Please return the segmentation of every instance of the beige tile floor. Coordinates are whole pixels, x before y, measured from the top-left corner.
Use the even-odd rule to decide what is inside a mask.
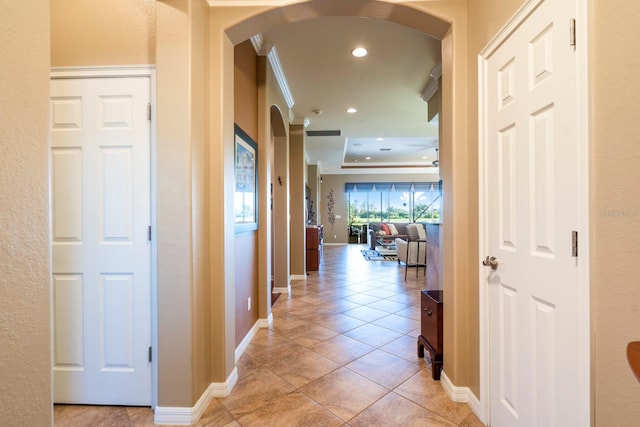
[[[230,396],[212,401],[196,426],[482,426],[480,422],[467,405],[450,401],[437,380],[432,380],[429,360],[417,358],[416,339],[419,334],[420,289],[424,288],[425,280],[422,270],[417,278],[412,268],[405,283],[404,268],[393,261],[365,261],[360,252],[362,245],[325,246],[320,271],[310,273],[307,280],[293,282],[291,295],[281,295],[273,308],[274,321],[271,328],[259,330],[238,363],[239,379]],[[55,405],[55,426],[153,426],[153,413],[150,408]]]

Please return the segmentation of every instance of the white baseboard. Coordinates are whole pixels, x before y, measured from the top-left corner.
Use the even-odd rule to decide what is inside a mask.
[[[237,347],[235,351],[235,362],[237,363],[240,358],[256,334],[259,329],[264,328],[268,328],[272,325],[273,321],[273,314],[271,313],[267,319],[258,319]]]
[[[273,313],[270,313],[267,319],[258,319],[257,323],[260,329],[261,328],[269,328],[273,323]]]
[[[157,406],[154,411],[154,424],[165,425],[191,425],[197,423],[213,398],[218,397],[224,397],[228,396],[238,380],[238,372],[236,367],[232,372],[224,383],[211,383],[207,389],[202,395],[193,407],[165,407]]]
[[[291,286],[289,285],[286,287],[274,287],[272,291],[272,292],[288,294],[290,293],[290,290]]]
[[[291,275],[290,278],[290,280],[294,280],[305,281],[307,280],[307,276],[305,275]]]
[[[241,342],[236,348],[235,353],[235,362],[237,363],[240,358],[246,349],[257,332],[260,328],[259,323],[259,319],[252,327],[248,333],[245,336]]]
[[[463,403],[467,403],[474,413],[480,420],[481,422],[485,423],[484,414],[479,400],[468,387],[458,387],[454,385],[443,370],[441,373],[440,383],[447,394],[452,401]]]
[[[229,396],[238,379],[238,372],[236,367],[224,383],[211,383],[207,389],[193,407],[166,407],[156,406],[154,416],[154,423],[161,425],[191,425],[196,423],[200,418],[213,398]],[[247,334],[235,351],[235,358],[236,364],[260,328],[267,328],[273,324],[273,313],[266,319],[258,319],[251,329]]]

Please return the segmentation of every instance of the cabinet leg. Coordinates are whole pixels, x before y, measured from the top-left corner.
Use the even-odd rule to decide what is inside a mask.
[[[424,336],[420,335],[417,342],[417,349],[418,357],[423,358],[425,347],[429,353],[431,361],[432,369],[432,378],[435,380],[440,380],[441,373],[443,361],[443,355],[436,352],[434,348],[430,345]]]
[[[435,380],[440,380],[441,373],[442,369],[442,355],[435,354],[430,352],[432,360],[432,378]]]

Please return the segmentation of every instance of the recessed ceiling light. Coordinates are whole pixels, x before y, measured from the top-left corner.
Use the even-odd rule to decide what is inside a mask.
[[[371,160],[373,158],[369,156],[368,156],[364,158],[367,160]]]
[[[359,110],[355,109],[357,108],[351,107],[347,109],[346,112],[352,114],[356,113]]]
[[[378,141],[382,141],[385,139],[381,137],[379,137],[375,140]]]
[[[358,47],[354,49],[351,51],[352,55],[359,58],[359,57],[363,57],[367,55],[368,53],[367,49],[362,47]]]

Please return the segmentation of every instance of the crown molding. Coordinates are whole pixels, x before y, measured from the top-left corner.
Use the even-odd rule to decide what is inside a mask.
[[[291,92],[285,75],[280,62],[276,47],[274,45],[268,53],[267,57],[271,66],[286,102],[289,109],[291,109],[295,104],[292,93]]]
[[[276,47],[272,46],[265,42],[261,34],[258,34],[251,37],[251,42],[257,54],[261,56],[266,56],[273,71],[282,94],[289,109],[291,109],[296,104],[287,81],[286,76],[280,62]]]

